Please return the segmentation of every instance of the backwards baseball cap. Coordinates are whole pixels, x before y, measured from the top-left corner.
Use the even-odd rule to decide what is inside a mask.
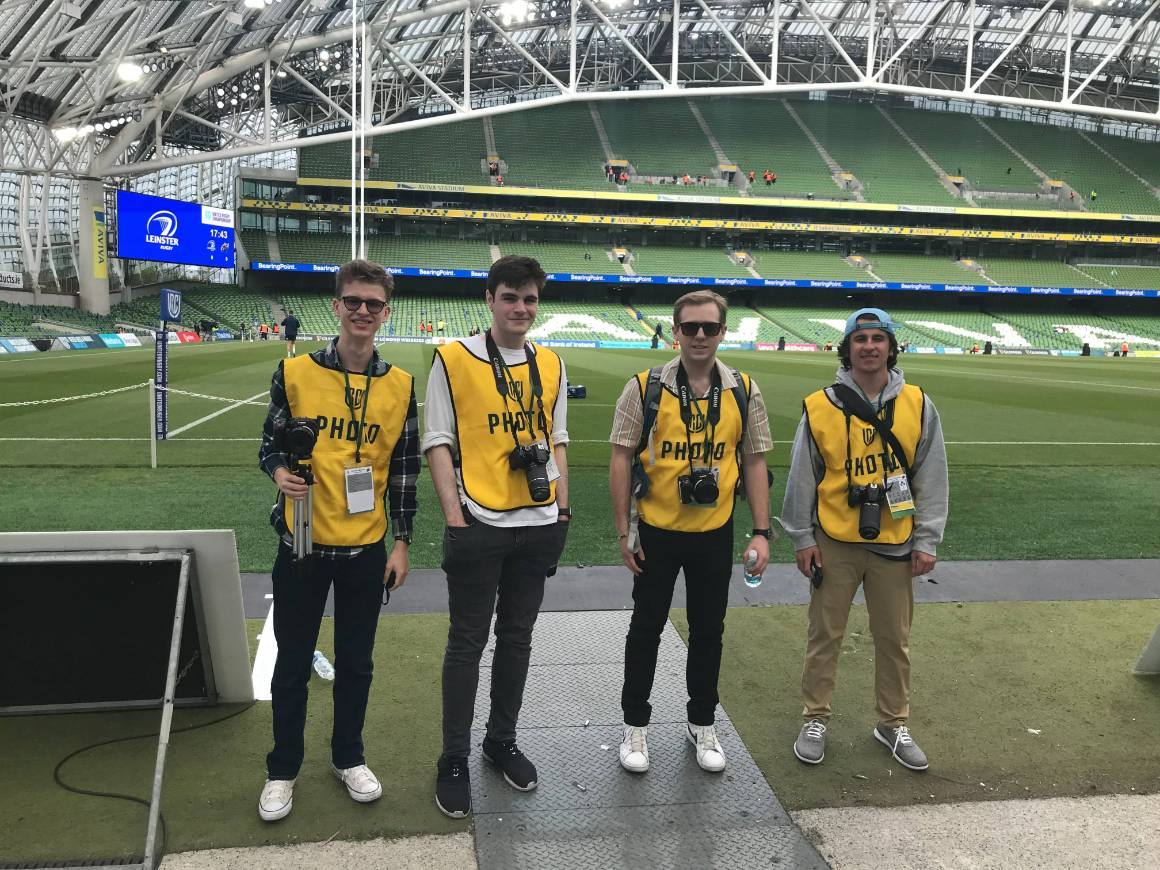
[[[847,338],[855,331],[859,329],[881,329],[894,336],[895,325],[892,319],[884,310],[877,308],[863,308],[850,315],[845,324],[843,339]],[[870,316],[876,318],[872,321],[868,320],[859,322],[859,318]]]

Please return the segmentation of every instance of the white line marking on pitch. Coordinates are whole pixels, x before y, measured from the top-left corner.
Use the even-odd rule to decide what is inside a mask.
[[[277,656],[277,644],[274,636],[273,621],[274,606],[272,602],[259,638],[259,646],[255,656],[252,683],[255,699],[261,701],[271,701],[271,684],[273,671]]]
[[[264,395],[268,395],[268,389],[247,399],[240,400],[224,408],[212,413],[172,431],[168,433],[168,438],[172,439],[180,434],[201,424],[209,421],[258,398]]]

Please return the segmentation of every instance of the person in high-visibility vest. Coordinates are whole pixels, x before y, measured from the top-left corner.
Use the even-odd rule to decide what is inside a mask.
[[[727,763],[715,726],[722,642],[734,551],[733,523],[736,494],[743,491],[749,502],[754,525],[746,549],[756,557],[746,570],[759,577],[770,556],[769,479],[764,454],[774,448],[762,395],[750,377],[723,364],[715,354],[725,335],[727,301],[715,292],[695,291],[678,298],[673,309],[673,335],[683,335],[679,354],[663,366],[641,372],[628,381],[617,403],[611,435],[610,486],[614,519],[622,562],[633,574],[633,612],[625,646],[624,682],[621,695],[624,729],[619,753],[621,766],[633,773],[645,773],[650,765],[647,738],[652,709],[650,702],[661,634],[666,624],[678,573],[684,571],[690,633],[686,681],[688,691],[686,739],[695,749],[697,764],[708,772],[721,772]],[[648,487],[631,487],[645,479]],[[631,515],[634,502],[639,520]]]
[[[921,389],[906,382],[896,363],[898,348],[893,320],[880,308],[864,308],[849,316],[838,351],[841,364],[835,385],[807,395],[793,445],[782,513],[784,527],[794,543],[796,568],[812,581],[802,690],[804,723],[793,748],[798,759],[811,765],[823,762],[837,666],[851,605],[859,585],[863,586],[874,641],[875,689],[878,723],[871,735],[904,767],[924,771],[930,763],[909,731],[910,635],[914,601],[914,578],[933,570],[949,507],[947,465],[940,419],[934,405]]]
[[[260,449],[260,466],[276,484],[280,496],[270,519],[280,540],[273,568],[273,631],[278,653],[271,681],[273,748],[266,757],[267,779],[259,801],[259,816],[268,822],[285,817],[291,811],[294,785],[303,762],[308,683],[327,594],[333,587],[335,667],[333,698],[334,717],[330,746],[331,771],[354,801],[365,803],[379,799],[383,788],[365,761],[362,733],[373,669],[373,647],[381,607],[406,580],[420,460],[417,410],[413,376],[381,358],[374,346],[375,333],[388,316],[393,279],[381,265],[357,259],[339,269],[332,306],[341,332],[324,350],[281,361],[272,379],[269,408]],[[312,555],[300,560],[294,556],[294,514],[303,507],[309,484],[287,464],[290,441],[282,443],[278,425],[296,421],[299,437],[311,423],[318,431],[308,460],[313,477]]]
[[[442,752],[437,762],[435,799],[439,809],[450,818],[465,818],[471,810],[468,758],[481,655],[495,614],[495,657],[490,672],[490,711],[481,748],[484,759],[498,768],[513,788],[527,792],[538,786],[538,770],[516,745],[516,729],[531,653],[532,632],[544,593],[545,579],[555,573],[570,522],[567,464],[567,382],[563,360],[551,349],[527,342],[547,276],[536,259],[505,255],[490,266],[485,297],[493,318],[485,334],[451,341],[437,347],[428,379],[425,403],[425,428],[422,444],[446,523],[442,563],[448,587],[450,625],[442,672]]]

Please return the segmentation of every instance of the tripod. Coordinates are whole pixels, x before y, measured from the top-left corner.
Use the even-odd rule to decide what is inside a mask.
[[[305,497],[295,508],[293,526],[293,541],[294,557],[296,561],[302,562],[313,554],[312,531],[313,501],[313,487],[315,480],[309,463],[290,456],[290,470],[303,479],[308,487]]]

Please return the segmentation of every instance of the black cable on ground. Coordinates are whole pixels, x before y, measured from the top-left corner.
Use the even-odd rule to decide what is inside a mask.
[[[86,789],[66,783],[60,776],[61,769],[72,759],[89,751],[119,743],[160,736],[160,730],[147,733],[101,741],[80,748],[70,753],[58,762],[53,771],[54,782],[63,789],[69,792],[88,796],[126,800],[149,808],[150,801],[133,795]],[[252,701],[243,707],[219,718],[171,730],[171,735],[189,732],[221,723],[237,716],[251,709],[258,702]],[[154,866],[158,866],[166,853],[167,831],[163,813],[159,812],[159,837]]]

